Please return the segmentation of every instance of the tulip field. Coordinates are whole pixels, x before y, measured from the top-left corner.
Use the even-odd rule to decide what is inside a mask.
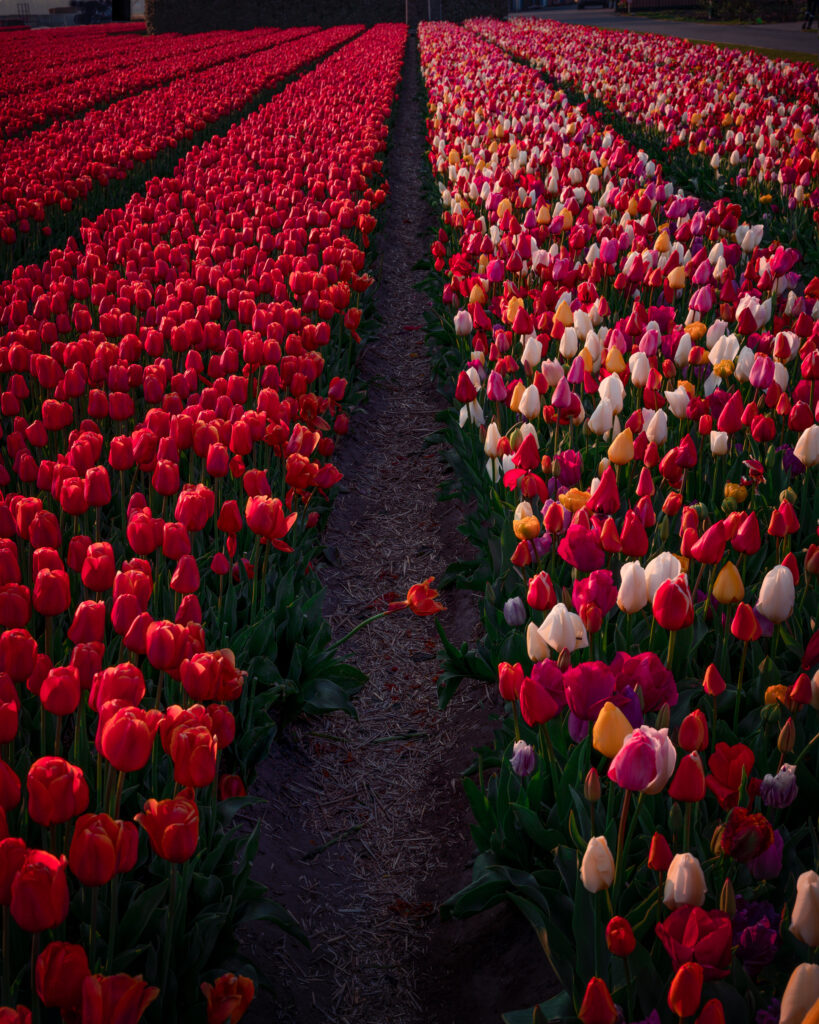
[[[666,144],[705,153],[712,169],[758,190],[777,184],[777,204],[810,206],[816,186],[815,69],[680,43],[685,59],[659,37],[640,38],[624,61],[622,35],[538,21],[496,22],[483,18],[464,27],[424,25],[418,34],[428,98],[427,136],[442,225],[432,249],[442,321],[433,331],[437,367],[455,383],[448,438],[474,511],[467,526],[478,556],[452,573],[463,584],[485,592],[483,645],[475,652],[450,645],[440,696],[446,702],[463,674],[496,680],[510,713],[467,784],[478,851],[471,884],[448,901],[446,912],[465,917],[504,899],[514,903],[535,929],[562,990],[537,1009],[507,1015],[508,1022],[578,1018],[586,1024],[671,1020],[776,1022],[819,1020],[817,826],[817,601],[817,336],[814,312],[819,282],[800,276],[801,254],[724,196],[710,202],[664,178],[659,147],[656,161],[607,122],[608,107],[670,134]],[[601,113],[572,102],[561,86],[565,81],[605,104]],[[742,92],[724,66],[744,64]]]
[[[537,19],[421,23],[416,42],[400,24],[149,36],[129,26],[3,32],[0,83],[0,787],[1,1024],[238,1023],[263,983],[236,933],[263,921],[308,944],[314,937],[251,873],[261,837],[250,786],[276,740],[320,716],[356,712],[356,694],[369,683],[340,645],[377,617],[443,612],[432,578],[391,596],[376,593],[347,637],[330,632],[317,565],[341,474],[337,446],[368,446],[349,418],[362,396],[359,352],[378,343],[387,310],[379,309],[379,225],[389,208],[393,114],[411,61],[420,61],[425,150],[416,154],[434,223],[418,314],[445,411],[426,425],[448,464],[470,554],[451,564],[436,586],[478,596],[481,638],[456,644],[438,621],[438,702],[447,709],[471,679],[489,686],[496,720],[475,751],[463,749],[461,794],[471,813],[471,880],[439,907],[444,918],[468,919],[502,903],[515,908],[542,946],[543,1001],[507,1009],[506,1024],[580,1020],[584,1024],[819,1024],[819,482],[819,120],[816,66],[649,36],[615,34]]]

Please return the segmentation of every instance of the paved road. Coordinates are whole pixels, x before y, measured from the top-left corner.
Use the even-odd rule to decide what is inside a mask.
[[[776,23],[761,25],[741,25],[702,21],[676,21],[618,14],[610,10],[599,8],[578,10],[572,6],[536,11],[522,12],[556,20],[609,29],[630,30],[686,38],[694,40],[819,55],[819,33],[815,30],[803,33],[800,22]]]

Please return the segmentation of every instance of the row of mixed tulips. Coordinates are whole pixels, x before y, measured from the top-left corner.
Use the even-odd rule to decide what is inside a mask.
[[[636,124],[653,130],[665,151],[682,150],[708,161],[718,180],[731,183],[765,203],[784,202],[789,209],[805,208],[819,224],[819,125],[815,102],[819,73],[815,64],[767,57],[759,53],[703,45],[657,35],[604,30],[528,18],[509,23],[490,19],[476,19],[468,24],[560,82]]]
[[[169,34],[158,36],[121,36],[114,45],[106,43],[105,47],[81,35],[65,40],[56,55],[47,47],[41,57],[40,46],[31,54],[29,37],[23,35],[15,41],[4,41],[4,66],[0,75],[0,138],[26,134],[60,119],[76,118],[91,108],[104,106],[162,84],[288,41],[309,32],[309,28],[302,27],[287,30],[263,29],[240,33],[219,31],[184,37]]]
[[[0,141],[0,271],[7,273],[27,256],[29,245],[40,245],[43,238],[57,241],[65,237],[76,218],[70,215],[78,204],[87,203],[92,192],[100,207],[126,202],[134,188],[133,174],[141,175],[140,183],[157,170],[156,159],[166,157],[169,167],[173,166],[175,149],[200,133],[211,131],[221,118],[233,118],[262,91],[272,89],[303,65],[313,61],[359,32],[362,26],[341,26],[298,36],[263,50],[195,73],[119,101],[101,109],[90,110],[80,119],[56,122],[50,127],[23,137]]]
[[[446,24],[426,24],[418,32],[427,94],[429,157],[441,210],[441,229],[432,251],[441,322],[431,327],[438,367],[455,399],[447,436],[474,509],[466,527],[478,557],[455,568],[462,584],[486,591],[486,640],[474,653],[449,645],[441,699],[447,700],[462,673],[496,680],[510,713],[467,786],[479,851],[473,883],[449,902],[448,910],[463,916],[507,898],[532,922],[563,991],[534,1014],[599,1024],[685,1020],[795,1024],[819,1016],[817,827],[817,731],[819,640],[816,599],[819,436],[819,282],[799,279],[799,252],[764,240],[762,226],[742,222],[739,208],[722,199],[711,206],[672,187],[647,156],[479,34]],[[553,39],[553,58],[576,53],[579,45],[571,29]],[[533,1020],[531,1009],[508,1021]]]
[[[332,371],[352,367],[367,287],[366,249],[385,195],[382,160],[406,34],[404,26],[376,26],[292,83],[260,110],[184,157],[172,178],[155,178],[122,209],[106,211],[41,266],[18,267],[0,292],[0,488],[0,906],[2,910],[2,1020],[21,1024],[50,1017],[90,1024],[134,1024],[139,1019],[238,1021],[254,993],[251,979],[212,968],[232,966],[232,932],[240,922],[264,917],[295,926],[249,877],[258,836],[230,824],[245,801],[245,780],[275,732],[270,707],[341,708],[354,675],[334,663],[326,634],[315,628],[317,591],[309,566],[321,511],[340,475],[331,462],[335,435],[346,433],[345,377]],[[430,600],[425,589],[402,605]]]

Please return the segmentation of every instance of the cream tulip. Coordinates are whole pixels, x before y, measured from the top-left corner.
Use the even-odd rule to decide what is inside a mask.
[[[648,600],[653,602],[654,597],[658,588],[665,580],[674,579],[683,571],[681,562],[671,552],[662,552],[648,563],[645,568],[645,575],[648,594]]]
[[[594,434],[600,436],[604,435],[612,428],[614,416],[614,412],[611,404],[609,400],[604,398],[598,404],[589,418],[588,423],[589,430]]]
[[[813,424],[801,433],[794,447],[794,453],[803,465],[811,467],[819,464],[819,425]]]
[[[493,459],[497,458],[498,450],[498,446],[500,439],[500,432],[494,420],[488,426],[484,443],[484,451],[486,455]]]
[[[599,387],[598,394],[601,401],[607,400],[611,406],[613,414],[619,414],[623,409],[625,394],[625,388],[619,376],[612,374],[603,379]]]
[[[565,604],[559,602],[552,608],[537,631],[541,640],[555,651],[559,652],[565,649],[571,652],[588,646],[588,634],[580,616],[569,611]]]
[[[531,421],[540,415],[541,407],[541,396],[536,386],[533,383],[526,388],[521,398],[518,411],[522,416]]]
[[[620,566],[620,585],[617,597],[617,604],[620,610],[628,614],[632,614],[642,609],[648,603],[648,590],[645,570],[639,561],[631,561]]]
[[[727,455],[729,446],[729,436],[727,432],[723,431],[717,431],[711,430],[709,437],[710,447],[712,455],[717,456],[722,456]]]
[[[646,435],[649,441],[659,445],[664,443],[667,438],[668,433],[667,424],[667,415],[663,409],[657,409],[646,429]]]
[[[771,569],[763,579],[756,607],[761,614],[771,621],[778,624],[786,620],[792,613],[795,601],[795,586],[792,572],[785,566],[780,564]]]
[[[582,884],[587,891],[595,893],[608,889],[613,884],[615,872],[615,866],[613,857],[604,836],[593,836],[589,841],[582,859],[580,872]]]
[[[527,625],[526,638],[527,654],[532,662],[539,662],[549,657],[549,648],[541,637],[537,626],[532,621]]]
[[[698,859],[688,852],[674,855],[668,870],[665,883],[663,898],[664,904],[672,910],[684,905],[701,906],[705,903],[706,884],[703,870]]]
[[[669,408],[674,416],[680,419],[685,416],[690,400],[690,394],[684,387],[679,386],[673,391],[665,391],[664,394]]]
[[[797,879],[796,892],[796,897],[791,917],[789,929],[794,936],[809,947],[819,946],[819,876],[813,869],[802,873]]]

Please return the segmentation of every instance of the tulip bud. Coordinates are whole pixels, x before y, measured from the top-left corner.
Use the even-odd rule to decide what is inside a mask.
[[[680,967],[672,980],[667,999],[668,1005],[672,1012],[681,1018],[692,1016],[700,1004],[704,977],[704,970],[701,964],[694,961],[689,961]]]
[[[781,728],[777,742],[777,747],[781,754],[786,754],[792,752],[795,746],[796,734],[796,730],[793,720],[790,716]]]
[[[636,940],[630,923],[624,917],[616,916],[610,919],[606,927],[605,933],[607,946],[610,952],[614,955],[622,957],[627,957],[633,952],[636,946]]]
[[[618,1017],[611,994],[604,980],[593,976],[589,981],[577,1016],[583,1024],[614,1024]]]
[[[523,625],[526,620],[526,608],[522,599],[516,596],[507,600],[504,604],[503,609],[503,616],[507,625],[511,627],[519,627]]]
[[[713,663],[706,669],[703,681],[703,688],[706,694],[713,697],[719,696],[726,688],[726,684],[723,678]]]
[[[819,965],[804,963],[795,968],[789,979],[782,997],[779,1020],[781,1024],[802,1024],[808,1013],[819,998]]]
[[[604,836],[594,836],[589,841],[581,863],[581,880],[586,890],[595,893],[608,888],[613,884],[615,867],[614,860]]]
[[[789,929],[795,937],[810,947],[819,946],[819,875],[813,870],[802,872],[797,880],[796,897],[791,918]]]
[[[671,849],[665,837],[659,832],[655,832],[651,841],[647,863],[650,870],[661,872],[667,871],[671,863],[673,858]]]
[[[695,1024],[725,1024],[725,1018],[722,1003],[716,998],[711,998],[705,1004],[702,1010],[696,1019]]]
[[[670,721],[670,708],[668,703],[664,702],[657,711],[655,721],[655,729],[664,729],[668,728]]]
[[[733,919],[736,912],[736,900],[734,888],[730,878],[726,878],[720,894],[719,905],[719,909]]]
[[[716,855],[720,854],[722,851],[722,838],[724,830],[724,824],[718,824],[715,828],[710,843],[710,848],[712,853]]]
[[[571,653],[566,647],[560,651],[557,660],[557,665],[561,672],[566,672],[571,665]]]
[[[595,803],[601,799],[601,786],[598,771],[593,765],[587,773],[584,782],[584,796],[589,803]]]
[[[614,758],[621,748],[627,737],[632,733],[633,727],[622,711],[608,700],[603,706],[593,726],[592,740],[594,749],[608,758]]]
[[[668,821],[670,830],[675,834],[681,830],[683,822],[683,815],[679,804],[675,800],[670,808]]]

